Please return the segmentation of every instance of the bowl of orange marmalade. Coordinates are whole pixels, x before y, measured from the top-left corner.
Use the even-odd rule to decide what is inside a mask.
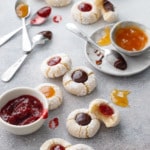
[[[113,26],[111,30],[110,37],[112,45],[120,52],[126,55],[131,56],[137,56],[144,53],[145,52],[149,50],[150,46],[149,47],[150,39],[150,29],[149,29],[145,26],[139,23],[131,21],[120,21]]]

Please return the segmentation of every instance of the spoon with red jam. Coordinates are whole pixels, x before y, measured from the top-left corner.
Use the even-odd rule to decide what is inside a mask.
[[[122,55],[115,50],[111,49],[105,49],[96,44],[92,39],[85,34],[85,33],[78,29],[76,25],[72,23],[67,23],[69,24],[66,24],[67,29],[74,33],[75,34],[89,43],[90,45],[94,50],[95,52],[95,50],[102,54],[101,61],[102,62],[101,65],[103,63],[103,59],[105,59],[112,65],[116,68],[121,70],[125,70],[127,67],[127,63]]]
[[[1,79],[2,81],[7,82],[11,80],[12,78],[16,73],[22,65],[24,61],[25,61],[27,57],[32,51],[36,45],[45,44],[46,42],[51,40],[52,36],[52,32],[50,31],[43,31],[35,35],[32,39],[32,49],[31,47],[30,51],[23,51],[26,53],[12,65],[2,74]]]
[[[31,26],[35,26],[40,25],[44,23],[48,20],[49,16],[51,13],[51,7],[47,6],[44,7],[40,9],[34,14],[30,20],[30,22],[26,24],[26,26],[31,25]],[[10,39],[24,27],[19,27],[19,28],[5,35],[0,38],[0,46],[4,44],[5,43]]]

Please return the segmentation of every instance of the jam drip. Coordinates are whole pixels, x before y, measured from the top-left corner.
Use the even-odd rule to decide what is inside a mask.
[[[78,124],[83,126],[88,125],[91,121],[91,116],[85,113],[80,113],[78,114],[77,114],[75,119]]]
[[[83,82],[87,81],[88,77],[87,73],[82,70],[77,70],[73,72],[71,78],[72,76],[73,81],[77,82],[78,83],[85,83]]]
[[[82,3],[79,4],[78,7],[79,10],[85,12],[91,11],[92,9],[92,8],[91,4],[82,2]]]
[[[47,63],[49,66],[53,66],[58,64],[59,62],[60,64],[61,58],[62,57],[56,56],[54,57],[52,57]]]
[[[36,98],[30,95],[23,95],[21,96],[11,100],[2,108],[0,112],[0,116],[1,116],[3,120],[11,124],[16,125],[25,125],[33,122],[40,118],[43,112],[44,112],[42,103]]]
[[[106,116],[110,116],[114,114],[114,111],[113,110],[109,105],[105,104],[100,104],[99,109],[99,110],[102,114]]]
[[[54,146],[49,149],[51,150],[65,150],[65,147],[61,145],[57,144],[58,145],[54,145]]]

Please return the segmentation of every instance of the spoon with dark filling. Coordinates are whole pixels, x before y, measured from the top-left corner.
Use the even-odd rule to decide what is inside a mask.
[[[78,29],[76,25],[72,23],[67,23],[69,24],[66,24],[67,29],[68,29],[75,34],[83,39],[88,42],[93,49],[93,52],[96,51],[100,53],[101,55],[101,65],[103,62],[104,57],[110,64],[116,68],[121,70],[125,70],[127,67],[127,63],[122,55],[115,50],[111,49],[105,49],[96,44],[92,39],[85,34],[85,33]]]
[[[13,76],[14,76],[21,66],[26,59],[29,54],[31,53],[35,46],[41,44],[45,44],[46,42],[51,40],[52,36],[52,32],[50,31],[43,31],[35,35],[32,39],[33,44],[32,45],[32,49],[31,47],[30,51],[23,51],[26,53],[11,66],[2,74],[1,79],[2,81],[7,82],[11,80]]]

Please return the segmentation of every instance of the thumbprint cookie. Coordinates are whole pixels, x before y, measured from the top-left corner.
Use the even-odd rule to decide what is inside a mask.
[[[73,68],[69,71],[63,76],[63,85],[66,90],[70,93],[74,95],[81,96],[82,96],[86,95],[90,93],[95,89],[96,85],[96,78],[94,73],[90,68],[83,66],[78,66]]]
[[[63,96],[62,97],[62,92],[58,86],[54,84],[50,83],[44,83],[39,85],[35,88],[42,93],[45,97],[47,100],[49,106],[49,110],[52,110],[57,108],[62,104],[62,100]]]
[[[68,147],[72,145],[67,141],[63,139],[59,138],[52,138],[54,139],[50,139],[46,141],[41,145],[40,150],[66,150],[67,148]]]
[[[67,54],[61,53],[59,54],[57,54],[50,56],[43,61],[41,65],[41,70],[43,74],[46,78],[56,78],[62,76],[68,71],[70,70],[72,62],[71,64],[71,60]]]
[[[93,113],[89,112],[89,110],[87,109],[81,108],[83,109],[77,109],[71,112],[67,118],[66,125],[68,132],[73,136],[79,138],[90,138],[94,136],[96,134],[100,127],[100,122]]]
[[[93,112],[97,118],[98,119],[102,121],[104,123],[106,127],[113,127],[119,124],[120,120],[119,113],[112,104],[107,101],[103,99],[96,99],[92,101],[89,106],[89,110],[92,114]]]
[[[93,0],[82,0],[77,2],[72,6],[71,13],[71,14],[74,20],[82,24],[91,24],[96,22],[100,19],[101,15],[101,11],[95,6]]]

